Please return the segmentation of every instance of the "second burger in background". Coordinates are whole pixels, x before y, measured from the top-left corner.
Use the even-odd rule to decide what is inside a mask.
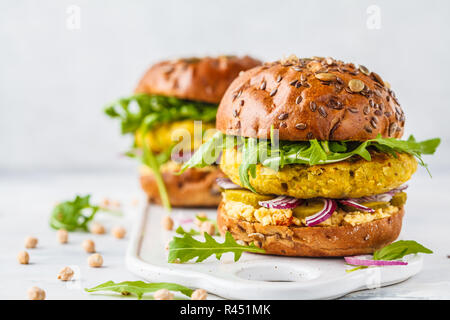
[[[105,111],[107,115],[120,120],[122,134],[130,134],[134,136],[133,149],[127,152],[128,156],[140,158],[143,164],[140,170],[140,182],[150,201],[164,205],[167,209],[171,206],[192,207],[203,207],[219,205],[220,195],[214,181],[222,173],[215,164],[204,168],[192,168],[179,175],[173,174],[180,170],[180,163],[173,160],[172,153],[178,142],[173,140],[178,129],[188,133],[194,138],[194,121],[202,121],[202,130],[214,128],[218,104],[230,83],[243,71],[258,66],[261,62],[250,57],[221,56],[217,57],[193,58],[163,61],[152,66],[139,82],[134,95],[120,99],[107,107]],[[202,142],[201,136],[198,142],[195,138],[188,141],[189,145],[182,150],[195,150]],[[177,157],[186,159],[189,155],[178,152]]]

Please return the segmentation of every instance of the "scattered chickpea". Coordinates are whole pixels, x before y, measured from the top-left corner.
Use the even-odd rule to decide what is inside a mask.
[[[57,279],[64,281],[68,281],[71,280],[74,274],[74,272],[71,268],[67,266],[60,270],[60,271],[57,277]]]
[[[126,231],[124,227],[120,226],[117,226],[112,229],[112,233],[115,238],[120,239],[124,238],[126,234]]]
[[[59,229],[57,232],[57,239],[59,243],[64,244],[68,242],[68,238],[69,234],[68,234],[67,230],[63,229]]]
[[[172,230],[173,228],[174,223],[172,218],[170,216],[166,215],[162,218],[162,219],[161,223],[164,229],[168,230]]]
[[[202,234],[205,232],[209,234],[210,235],[215,235],[215,231],[216,232],[214,224],[209,221],[204,221],[200,226],[200,230]]]
[[[29,255],[26,251],[22,251],[17,255],[17,259],[20,264],[28,264],[29,262]]]
[[[121,207],[121,203],[119,201],[115,200],[114,200],[112,201],[111,202],[111,206],[114,208],[119,208]]]
[[[208,295],[206,290],[202,289],[197,289],[192,293],[191,298],[193,300],[206,300]]]
[[[95,253],[95,245],[94,241],[90,239],[87,239],[83,241],[82,244],[83,249],[88,253]]]
[[[133,198],[131,202],[131,205],[135,207],[138,206],[139,202],[139,199],[137,198]]]
[[[110,200],[108,198],[104,198],[102,201],[100,206],[106,208],[108,208],[111,204]]]
[[[45,291],[41,289],[38,287],[34,286],[34,287],[29,288],[27,292],[29,300],[45,300],[46,296]]]
[[[88,261],[89,266],[92,267],[101,267],[103,264],[103,259],[101,255],[97,253],[96,253],[89,256]]]
[[[168,290],[166,289],[160,289],[154,293],[154,299],[157,300],[173,300],[174,296],[175,295]]]
[[[95,222],[94,224],[93,222],[90,229],[91,233],[96,234],[104,234],[105,232],[105,228],[102,224]]]
[[[25,248],[31,249],[29,248],[34,248],[36,247],[38,243],[38,239],[34,237],[30,236],[29,236],[25,238]]]
[[[202,213],[198,213],[196,216],[195,223],[197,226],[202,226],[200,225],[204,222],[200,220],[199,221],[198,217],[203,218],[207,218],[207,215],[205,213],[201,212]]]

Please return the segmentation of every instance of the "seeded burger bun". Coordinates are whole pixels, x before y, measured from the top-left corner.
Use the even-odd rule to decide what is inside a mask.
[[[148,70],[140,81],[135,91],[137,93],[158,94],[166,96],[173,96],[182,99],[212,103],[219,103],[223,95],[230,84],[238,75],[241,71],[250,69],[262,63],[261,62],[248,56],[241,57],[229,56],[222,56],[218,57],[192,58],[163,61],[154,65]]]
[[[271,126],[279,130],[279,140],[304,141],[313,139],[338,141],[342,140],[363,141],[376,138],[379,133],[383,137],[401,138],[404,128],[405,116],[389,84],[383,81],[380,76],[364,67],[327,58],[300,59],[291,56],[288,60],[264,64],[241,74],[229,87],[220,104],[216,122],[217,129],[228,135],[266,139],[270,137]],[[353,225],[347,224],[308,227],[308,226],[269,224],[243,219],[247,212],[229,212],[225,209],[227,198],[219,204],[217,222],[221,233],[230,232],[235,239],[254,243],[266,250],[267,254],[322,257],[329,256],[341,256],[372,253],[395,240],[400,233],[404,212],[403,205],[389,216]],[[293,183],[303,178],[311,184],[308,191],[319,190],[318,186],[331,186],[328,195],[305,193],[305,198],[333,196],[334,187],[320,177],[329,167],[296,165],[291,171],[299,174],[308,169],[312,174],[295,177],[291,173],[285,182],[280,180],[286,168],[274,173],[266,169],[263,175],[258,164],[257,178],[266,180],[261,188],[251,176],[252,186],[262,194],[281,194],[295,196],[301,195],[301,185],[293,189]],[[342,170],[342,176],[352,175],[351,167],[358,164],[350,161],[335,166],[350,167]],[[415,162],[408,165],[406,176],[399,179],[398,185],[408,179],[417,166]],[[224,173],[239,185],[239,178],[231,168]],[[267,192],[281,182],[278,192]],[[373,155],[376,161],[388,161],[380,156]],[[331,181],[336,178],[336,174],[326,178]],[[396,187],[396,181],[385,189]],[[363,185],[370,177],[360,180]],[[385,192],[374,188],[373,192]]]
[[[365,67],[348,64],[328,58],[306,59],[292,59],[282,62],[267,63],[242,74],[230,85],[221,102],[217,117],[217,129],[226,134],[257,138],[269,138],[271,125],[279,131],[279,140],[299,141],[315,139],[322,140],[354,140],[361,141],[375,138],[379,133],[384,137],[400,138],[403,133],[405,116],[393,92],[377,73],[371,72]]]
[[[182,99],[218,104],[229,85],[237,77],[241,71],[247,70],[261,64],[261,62],[248,56],[241,57],[229,56],[193,58],[162,61],[150,67],[140,81],[135,91],[137,93],[155,94],[175,97]],[[167,169],[162,172],[162,177],[168,193],[171,205],[181,207],[209,207],[216,206],[220,203],[221,195],[215,183],[216,178],[223,176],[222,172],[215,165],[204,169],[190,168],[180,175],[173,174],[176,170]],[[151,202],[162,204],[155,178],[151,171],[143,169],[140,178],[141,185]]]

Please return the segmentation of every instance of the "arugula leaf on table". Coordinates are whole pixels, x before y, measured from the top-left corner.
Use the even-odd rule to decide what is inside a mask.
[[[386,246],[381,249],[374,252],[373,259],[376,260],[393,260],[400,259],[407,255],[411,254],[422,253],[431,254],[434,252],[413,240],[400,240]]]
[[[225,240],[222,244],[218,242],[206,232],[204,232],[205,242],[198,241],[188,234],[185,234],[184,237],[174,237],[172,241],[169,244],[169,250],[168,263],[174,263],[179,262],[184,263],[197,257],[195,263],[201,262],[214,254],[219,261],[223,253],[231,252],[234,253],[234,261],[238,261],[240,258],[243,252],[265,253],[264,249],[259,248],[254,244],[247,246],[238,244],[232,236],[230,232],[227,232],[225,236]]]
[[[55,206],[51,214],[49,223],[52,228],[57,230],[62,229],[69,231],[81,230],[88,231],[88,224],[94,217],[99,210],[106,210],[101,208],[98,206],[90,204],[90,195],[82,196],[77,195],[75,199],[71,201],[65,201],[60,203]]]
[[[202,234],[198,231],[193,229],[191,229],[188,231],[184,230],[184,228],[180,226],[175,230],[176,233],[181,235],[188,234],[193,236],[198,235]]]
[[[174,291],[179,292],[189,297],[191,297],[193,290],[188,288],[184,286],[173,283],[148,283],[141,281],[127,281],[116,283],[112,281],[109,281],[92,288],[85,288],[84,290],[89,293],[102,291],[100,292],[108,291],[117,292],[123,294],[133,294],[137,295],[138,299],[141,299],[144,294],[156,292],[158,290],[162,289],[166,289],[170,291]]]

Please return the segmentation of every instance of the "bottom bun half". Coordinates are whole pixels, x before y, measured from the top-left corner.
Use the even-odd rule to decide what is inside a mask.
[[[349,225],[341,226],[319,227],[278,226],[270,225],[264,226],[260,223],[241,220],[236,219],[227,215],[224,209],[223,201],[218,207],[217,224],[222,235],[227,231],[231,233],[234,239],[254,243],[265,250],[267,254],[290,256],[321,257],[338,257],[365,254],[370,254],[396,240],[401,230],[404,212],[403,208],[389,217],[353,226]]]
[[[177,207],[212,207],[216,206],[220,203],[221,199],[220,191],[215,182],[216,178],[223,177],[223,173],[217,168],[206,170],[192,168],[179,175],[168,171],[162,172],[162,177],[168,193],[171,205]],[[155,177],[152,173],[140,174],[140,180],[141,186],[147,195],[150,203],[161,204],[161,199]]]

